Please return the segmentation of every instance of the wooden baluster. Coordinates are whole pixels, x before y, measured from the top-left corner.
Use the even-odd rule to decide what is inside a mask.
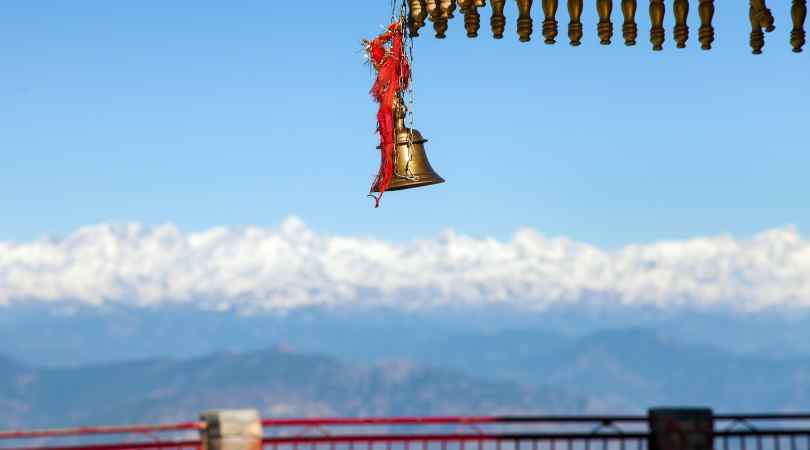
[[[434,24],[435,37],[439,39],[443,39],[445,37],[444,33],[446,30],[446,26],[442,27],[441,23],[442,17],[441,10],[438,4],[439,0],[425,0],[426,10],[428,15],[428,19]]]
[[[605,45],[610,45],[613,32],[613,25],[611,20],[612,6],[612,0],[597,0],[597,10],[599,18],[598,29],[598,34],[600,38],[600,44]]]
[[[558,23],[556,19],[556,15],[558,7],[558,0],[543,0],[542,4],[545,16],[545,19],[543,23],[543,36],[544,34],[546,44],[554,44],[556,36],[558,35]]]
[[[478,4],[473,0],[459,0],[460,9],[464,15],[465,30],[466,29],[468,38],[474,38],[478,36],[478,31],[480,28],[480,15],[478,11]]]
[[[635,16],[637,8],[637,0],[622,0],[622,9],[624,18],[623,29],[623,37],[627,46],[633,46],[636,44],[637,34],[637,25],[635,21]]]
[[[503,13],[506,1],[507,0],[491,0],[492,10],[492,15],[490,21],[494,39],[502,39],[505,28],[506,19]]]
[[[428,15],[428,18],[432,21],[437,13],[439,12],[437,11],[438,5],[438,0],[425,0],[425,9]]]
[[[663,44],[665,40],[665,31],[663,25],[663,21],[665,13],[665,9],[664,0],[651,0],[649,12],[650,13],[651,25],[650,38],[654,51],[661,51],[663,48]]]
[[[435,0],[435,7],[432,11],[428,5],[429,17],[434,24],[434,29],[436,33],[436,38],[443,39],[446,37],[446,32],[448,28],[448,21],[452,16],[449,10],[449,3],[445,0]],[[429,5],[430,0],[427,0]]]
[[[449,20],[454,18],[454,14],[453,14],[456,9],[456,0],[439,0],[439,5],[442,12],[443,16]]]
[[[760,27],[764,28],[766,32],[771,32],[775,30],[774,19],[772,15],[771,10],[767,8],[765,0],[751,0],[751,6],[754,10],[755,15],[759,23]]]
[[[583,36],[583,27],[581,21],[581,16],[583,9],[583,0],[568,0],[568,8],[570,19],[568,27],[568,34],[571,46],[577,46],[581,45],[581,39]]]
[[[674,0],[673,9],[676,23],[673,35],[677,48],[685,48],[689,33],[689,29],[687,23],[689,8],[689,4],[688,0]]]
[[[701,43],[701,48],[704,50],[710,50],[715,37],[714,34],[714,28],[712,24],[712,21],[714,13],[714,0],[700,0],[699,10],[699,14],[701,21],[701,26],[699,30],[699,39]]]
[[[532,0],[517,0],[517,2],[519,13],[519,17],[517,23],[517,30],[520,42],[527,42],[531,39],[533,20],[532,22],[531,14]]]
[[[418,30],[425,25],[425,21],[427,17],[427,6],[425,0],[409,0],[409,7],[410,10],[408,23],[410,36],[415,37],[419,36]]]
[[[438,3],[441,14],[441,19],[443,23],[444,30],[446,31],[448,27],[450,19],[454,18],[454,12],[456,8],[456,0],[438,0]]]
[[[759,16],[759,12],[755,6],[754,0],[752,0],[749,10],[749,17],[752,30],[750,36],[750,44],[753,54],[761,54],[764,46],[764,35],[761,24],[762,22]]]
[[[805,43],[805,35],[804,24],[807,13],[806,0],[793,0],[791,11],[791,15],[793,24],[793,29],[791,33],[791,44],[793,48],[792,50],[797,53],[802,52],[802,48]]]

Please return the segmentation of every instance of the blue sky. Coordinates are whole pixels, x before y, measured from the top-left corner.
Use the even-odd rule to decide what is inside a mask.
[[[387,194],[378,210],[365,195],[379,162],[374,131],[375,107],[367,93],[374,76],[362,57],[360,39],[374,36],[388,19],[388,1],[330,2],[284,2],[144,1],[123,3],[81,0],[69,2],[7,2],[0,16],[0,241],[27,241],[46,234],[64,235],[82,225],[106,222],[174,223],[184,230],[247,225],[274,226],[294,214],[315,230],[337,234],[368,235],[395,241],[432,235],[449,227],[469,235],[507,238],[521,225],[607,247],[722,233],[744,237],[766,229],[795,223],[802,231],[810,230],[808,127],[810,123],[810,52],[790,53],[788,2],[771,2],[778,30],[766,36],[765,54],[756,57],[748,49],[747,5],[718,1],[715,50],[698,50],[696,2],[692,2],[689,48],[674,49],[669,14],[665,52],[650,51],[646,7],[639,8],[640,44],[630,49],[620,43],[620,13],[614,5],[614,45],[599,46],[592,4],[582,18],[587,32],[580,48],[569,47],[563,37],[568,14],[561,9],[561,43],[546,47],[540,38],[541,13],[535,4],[535,38],[526,45],[516,41],[514,4],[509,3],[506,39],[494,41],[486,29],[476,41],[465,38],[460,15],[451,22],[447,40],[439,41],[426,32],[416,40],[414,52],[415,126],[427,137],[430,160],[447,184]]]

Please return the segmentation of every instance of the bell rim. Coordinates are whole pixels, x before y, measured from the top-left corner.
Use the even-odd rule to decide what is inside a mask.
[[[423,187],[438,184],[444,183],[447,181],[438,175],[422,181],[409,182],[409,184],[400,186],[390,186],[385,190],[386,192],[393,191],[404,190],[412,188]],[[379,188],[376,184],[370,192],[380,192]]]

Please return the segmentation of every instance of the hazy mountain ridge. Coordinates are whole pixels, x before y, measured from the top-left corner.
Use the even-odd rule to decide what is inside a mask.
[[[4,428],[110,423],[155,422],[194,419],[201,411],[212,408],[257,408],[267,417],[325,415],[351,416],[364,415],[527,413],[578,412],[587,408],[587,400],[564,389],[525,387],[515,383],[486,381],[446,370],[418,367],[406,362],[391,363],[366,367],[346,364],[326,356],[296,354],[278,350],[267,350],[241,354],[219,353],[187,360],[158,359],[71,368],[45,368],[27,367],[5,358],[0,370],[0,420]]]
[[[344,360],[368,363],[383,359],[423,355],[424,359],[448,362],[478,357],[477,347],[492,348],[492,358],[499,358],[497,350],[508,346],[509,360],[529,355],[533,358],[543,349],[551,349],[577,338],[601,331],[637,327],[656,330],[681,342],[714,346],[733,353],[780,358],[810,355],[810,318],[803,314],[787,315],[782,312],[741,314],[726,310],[706,311],[664,311],[656,309],[587,304],[536,312],[507,307],[491,308],[447,308],[422,311],[402,311],[395,308],[301,308],[282,314],[242,315],[227,311],[208,311],[191,307],[169,307],[143,308],[31,303],[23,306],[0,307],[0,351],[18,360],[38,365],[86,364],[158,357],[186,358],[222,350],[251,351],[282,344],[301,352],[330,354]]]
[[[651,406],[673,404],[710,405],[721,411],[810,410],[810,322],[804,317],[787,318],[779,314],[736,315],[725,312],[697,313],[586,306],[534,313],[506,308],[402,312],[396,309],[304,308],[281,314],[238,315],[233,313],[180,308],[81,307],[75,310],[30,304],[25,307],[0,308],[0,351],[13,357],[0,357],[0,424],[37,426],[118,421],[185,420],[210,407],[257,407],[267,415],[325,415],[532,412],[564,409],[571,412],[639,413]],[[791,342],[796,348],[776,353],[754,351],[763,346],[779,347],[781,342]]]
[[[293,352],[284,348],[237,353],[223,352],[187,359],[160,358],[88,366],[44,368],[24,365],[6,357],[0,360],[0,423],[16,426],[45,426],[83,423],[187,420],[208,407],[255,407],[268,416],[541,413],[640,413],[652,405],[707,405],[724,412],[803,411],[810,409],[810,358],[770,358],[739,355],[712,346],[686,343],[646,329],[633,328],[598,332],[577,339],[547,332],[511,331],[479,335],[461,334],[437,339],[411,354],[390,354],[387,362],[366,365],[344,362],[333,357]],[[445,368],[429,368],[443,362]],[[462,345],[473,346],[462,353]]]
[[[480,347],[477,355],[469,354],[450,355],[445,360],[446,365],[456,370],[529,384],[544,384],[574,389],[602,402],[605,407],[641,411],[652,405],[685,404],[709,405],[726,411],[787,410],[810,410],[810,357],[788,357],[739,355],[712,345],[689,343],[643,327],[601,331],[578,338],[559,338],[546,348],[539,339],[531,346],[530,332],[491,335],[492,341],[488,346]],[[518,347],[507,336],[520,336]],[[478,362],[486,361],[487,370],[480,370]]]

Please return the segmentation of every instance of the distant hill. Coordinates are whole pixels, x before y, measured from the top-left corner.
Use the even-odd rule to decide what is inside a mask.
[[[707,405],[721,412],[810,411],[810,358],[775,358],[743,356],[710,346],[684,343],[643,328],[597,332],[577,339],[542,332],[520,331],[441,337],[401,359],[370,365],[343,362],[333,357],[299,353],[281,348],[240,353],[222,352],[189,359],[162,358],[74,367],[35,367],[0,356],[0,422],[6,427],[186,420],[209,408],[257,408],[266,416],[546,413],[641,413],[650,406],[675,405]]]
[[[158,359],[70,368],[39,368],[22,365],[7,358],[0,359],[0,422],[4,428],[192,420],[203,410],[214,408],[257,408],[267,417],[327,415],[354,416],[363,415],[543,413],[574,413],[587,409],[587,400],[564,389],[525,387],[513,382],[486,381],[445,370],[418,367],[406,362],[395,362],[369,367],[345,364],[331,357],[291,353],[281,350],[266,350],[241,354],[221,353],[186,360]]]
[[[686,343],[648,329],[630,328],[597,332],[578,339],[563,339],[543,333],[493,333],[486,345],[478,346],[478,354],[460,353],[445,360],[447,367],[468,373],[511,380],[522,383],[544,384],[567,387],[585,393],[593,400],[600,400],[605,407],[619,408],[617,412],[644,411],[648,406],[681,404],[708,405],[722,411],[810,411],[810,357],[773,357],[740,355],[705,344]],[[459,335],[456,342],[439,341],[445,348],[460,348],[468,339]]]
[[[504,309],[407,312],[389,310],[303,309],[284,315],[242,316],[230,313],[177,308],[91,308],[74,310],[31,305],[24,308],[5,308],[0,315],[0,352],[10,357],[0,358],[0,423],[36,425],[137,420],[184,420],[211,406],[256,406],[268,415],[450,413],[490,413],[510,410],[635,413],[657,405],[689,404],[714,406],[719,411],[810,410],[810,321],[766,314],[756,317],[701,313],[664,314],[654,311],[576,309],[529,313]]]

